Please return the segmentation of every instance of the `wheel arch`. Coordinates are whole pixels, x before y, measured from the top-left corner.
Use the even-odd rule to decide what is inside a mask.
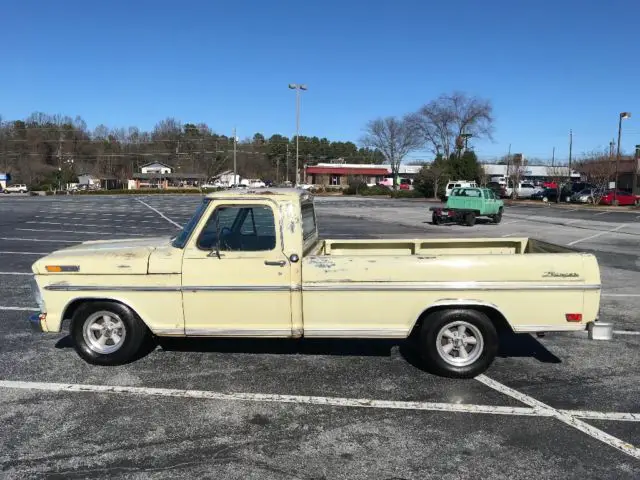
[[[427,316],[437,311],[452,309],[465,309],[477,311],[485,314],[493,324],[498,332],[505,332],[514,333],[513,329],[507,320],[506,317],[499,307],[492,303],[478,300],[466,299],[442,299],[433,303],[420,314],[414,323],[410,331],[409,337],[413,337],[419,332],[422,325]]]
[[[71,300],[67,303],[62,311],[62,317],[61,329],[66,328],[70,323],[73,316],[79,307],[86,303],[99,302],[109,302],[119,304],[127,308],[149,329],[148,325],[133,306],[122,300],[117,298],[105,296],[90,296],[86,297],[78,297]]]

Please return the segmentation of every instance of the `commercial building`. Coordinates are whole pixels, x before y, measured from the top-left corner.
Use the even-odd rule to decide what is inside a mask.
[[[349,182],[353,180],[360,180],[370,185],[381,183],[389,183],[388,180],[392,180],[392,173],[391,166],[387,164],[358,164],[336,163],[318,163],[320,164],[306,167],[304,177],[307,184],[330,186],[348,186]],[[401,165],[398,174],[398,184],[402,178],[412,179],[421,169],[423,165]]]
[[[554,167],[545,165],[526,165],[519,168],[520,177],[521,181],[525,181],[535,183],[553,179],[559,177],[569,179],[569,168],[561,166]],[[505,178],[514,174],[514,165],[498,164],[481,164],[488,181],[499,178]],[[581,174],[572,169],[570,175],[572,180],[580,180]]]
[[[128,189],[158,188],[163,189],[185,187],[198,187],[206,181],[207,176],[203,174],[193,173],[173,173],[173,167],[159,162],[151,162],[140,167],[141,173],[134,173],[128,183]]]

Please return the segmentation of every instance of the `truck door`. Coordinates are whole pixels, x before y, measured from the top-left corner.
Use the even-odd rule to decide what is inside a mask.
[[[183,304],[185,319],[185,334],[190,335],[215,336],[263,336],[286,337],[291,336],[291,266],[283,251],[278,215],[270,202],[234,201],[227,203],[216,203],[201,231],[191,239],[184,253],[182,278]]]

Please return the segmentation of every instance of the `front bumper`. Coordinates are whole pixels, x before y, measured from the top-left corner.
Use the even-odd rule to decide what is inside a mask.
[[[29,317],[28,321],[32,330],[35,332],[42,333],[48,331],[43,328],[42,322],[46,321],[46,313],[37,313],[39,314],[34,314]]]

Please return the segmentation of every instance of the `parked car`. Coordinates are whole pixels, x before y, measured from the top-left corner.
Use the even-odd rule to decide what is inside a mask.
[[[478,186],[474,181],[460,180],[455,181],[449,181],[445,187],[444,200],[446,201],[451,193],[451,190],[455,188],[468,187],[473,188]]]
[[[547,188],[540,191],[535,192],[530,198],[533,200],[541,200],[545,202],[556,202],[558,199],[558,193],[559,193],[557,188]],[[563,186],[560,191],[560,201],[569,201],[571,195],[571,191]]]
[[[492,181],[492,182],[487,183],[487,188],[488,188],[493,191],[497,198],[505,198],[507,197],[505,185],[498,182],[496,182]]]
[[[532,183],[526,182],[520,182],[516,188],[516,198],[530,198],[536,192],[536,188]],[[513,187],[511,183],[506,189],[506,197],[513,197]]]
[[[8,194],[11,193],[27,193],[28,189],[26,185],[24,184],[13,184],[15,185],[10,185],[5,188],[4,193]]]
[[[437,225],[445,223],[463,223],[469,226],[475,225],[476,218],[482,216],[490,218],[494,223],[500,223],[502,216],[504,205],[502,200],[498,199],[492,190],[487,188],[453,188],[444,208],[440,207],[429,207],[432,212],[432,224]]]
[[[586,188],[572,194],[569,201],[576,203],[585,203],[594,204],[596,200],[602,196],[602,191],[595,188]]]
[[[607,190],[600,200],[600,204],[605,205],[621,205],[619,206],[640,205],[640,196],[634,195],[628,192],[620,190],[617,190],[614,199],[614,190]]]
[[[229,190],[206,195],[183,230],[172,238],[144,238],[91,241],[47,254],[32,265],[32,288],[39,310],[29,321],[35,331],[61,333],[63,320],[70,319],[71,340],[78,355],[92,365],[120,365],[138,358],[151,336],[189,337],[320,338],[386,338],[407,339],[434,373],[456,378],[473,378],[488,368],[498,352],[500,330],[519,332],[584,331],[597,320],[602,285],[596,256],[529,238],[320,239],[311,194],[300,189],[270,190],[268,194]],[[40,358],[44,368],[64,355],[52,349]]]

